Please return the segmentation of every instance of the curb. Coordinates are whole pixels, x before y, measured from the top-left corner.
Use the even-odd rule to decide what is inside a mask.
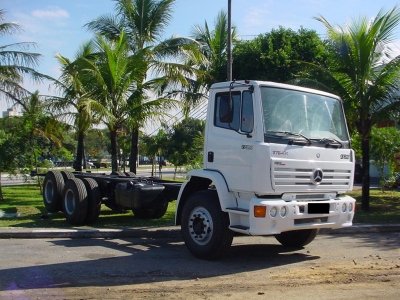
[[[8,239],[12,238],[14,239],[55,238],[170,238],[181,237],[180,227],[162,227],[154,228],[144,227],[142,228],[122,228],[96,229],[92,228],[54,229],[39,228],[35,229],[29,228],[0,228],[0,239]]]
[[[169,227],[163,227],[119,228],[97,229],[91,228],[55,229],[35,228],[37,229],[27,228],[0,228],[0,239],[23,239],[46,238],[181,238],[180,226],[171,226]],[[332,229],[321,229],[319,233],[322,234],[359,234],[393,232],[400,232],[400,224],[382,224],[380,225],[366,224],[364,225],[355,225],[346,228]]]

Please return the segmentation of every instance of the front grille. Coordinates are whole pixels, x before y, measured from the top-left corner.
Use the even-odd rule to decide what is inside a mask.
[[[349,188],[351,177],[351,170],[344,168],[349,166],[347,165],[338,165],[338,167],[334,169],[330,168],[325,170],[322,166],[317,166],[323,170],[323,180],[318,185],[314,184],[313,178],[314,174],[313,173],[316,167],[307,169],[294,167],[292,168],[273,165],[272,174],[272,184],[276,190],[281,190],[291,188],[298,190],[299,189],[312,187],[318,189],[334,188],[345,189]]]

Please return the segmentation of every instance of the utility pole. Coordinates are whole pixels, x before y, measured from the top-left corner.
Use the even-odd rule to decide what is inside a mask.
[[[232,48],[231,50],[232,45],[231,26],[232,28],[231,21],[231,0],[228,0],[228,33],[227,52],[227,79],[228,81],[232,81]]]

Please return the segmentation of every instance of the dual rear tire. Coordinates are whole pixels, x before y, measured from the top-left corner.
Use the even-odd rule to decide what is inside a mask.
[[[46,175],[44,180],[43,197],[45,207],[48,212],[53,213],[60,211],[62,211],[67,222],[73,225],[91,224],[96,222],[99,216],[101,207],[101,194],[97,182],[91,178],[87,178],[79,179],[74,177],[73,173],[65,171],[49,171]]]

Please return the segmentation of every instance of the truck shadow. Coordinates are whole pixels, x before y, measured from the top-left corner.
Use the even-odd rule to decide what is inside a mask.
[[[293,251],[272,243],[266,238],[265,244],[242,244],[234,243],[228,255],[221,260],[215,261],[207,261],[196,259],[190,254],[180,238],[171,238],[165,239],[155,238],[93,239],[65,239],[49,240],[48,253],[35,254],[36,259],[42,262],[30,266],[0,270],[0,290],[7,291],[33,289],[72,287],[93,287],[116,286],[160,282],[174,280],[192,280],[200,278],[208,278],[254,271],[265,270],[318,259],[320,257]],[[66,262],[56,263],[57,257]],[[42,261],[49,257],[47,263]]]
[[[325,235],[327,238],[332,239],[342,238],[351,240],[356,236],[358,240],[362,240],[362,243],[359,243],[359,247],[366,247],[377,248],[381,251],[387,251],[400,248],[400,232],[395,231],[398,229],[393,228],[394,231],[386,231],[385,234],[379,235],[381,234],[365,233],[359,233],[350,235],[348,234],[329,234]]]

